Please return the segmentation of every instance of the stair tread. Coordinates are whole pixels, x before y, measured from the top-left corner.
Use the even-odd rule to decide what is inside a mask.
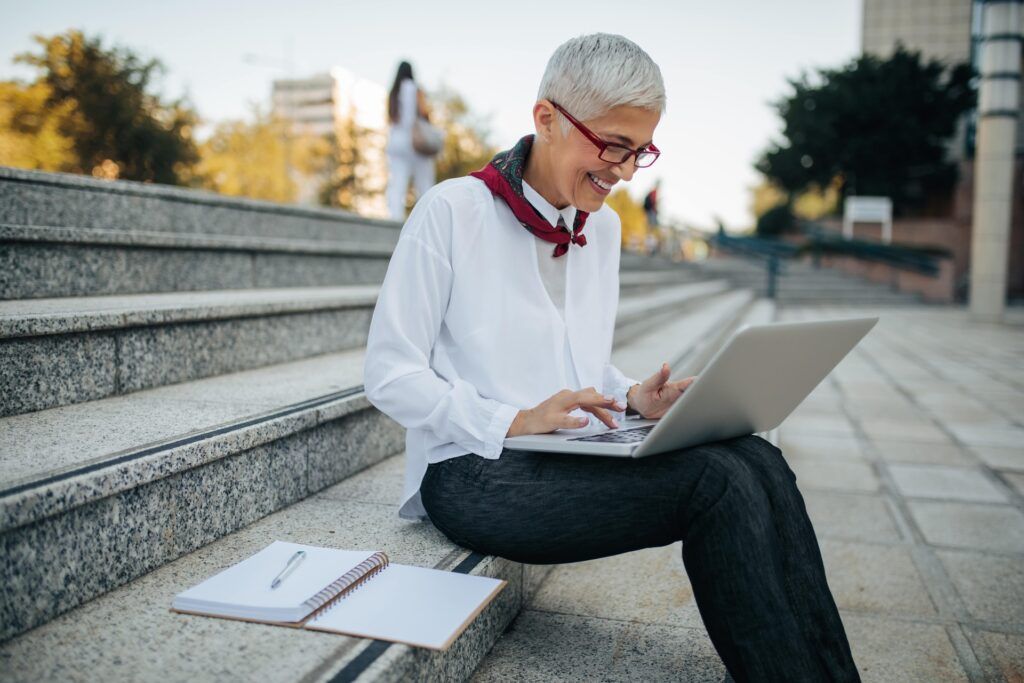
[[[115,478],[103,470],[104,464],[156,444],[172,442],[213,431],[228,424],[238,425],[325,397],[361,389],[364,349],[362,348],[141,391],[136,393],[12,416],[0,420],[0,528],[8,528],[44,514],[144,482],[146,477],[138,472]],[[312,426],[317,406],[303,411],[291,411],[288,422],[279,417],[274,425],[260,424],[215,435],[221,444],[232,438],[248,443],[252,432],[282,432]],[[156,479],[203,459],[197,446],[186,457],[173,450],[146,456],[148,477]],[[28,504],[44,487],[50,493],[41,509]],[[58,476],[60,482],[43,483]],[[357,404],[368,405],[363,396]]]
[[[173,613],[169,608],[174,595],[259,550],[275,539],[339,548],[384,550],[395,563],[451,569],[470,554],[456,547],[429,524],[409,524],[398,519],[394,501],[400,492],[400,455],[328,489],[281,510],[134,580],[0,646],[6,680],[72,680],[86,671],[93,680],[165,680],[170,666],[176,678],[198,681],[243,680],[291,681],[318,680],[335,674],[374,642],[347,636]],[[466,678],[520,606],[522,566],[498,558],[476,556],[480,561],[470,573],[497,576],[511,583],[459,639],[459,645],[444,653],[425,653],[403,645],[390,645],[380,663],[429,667],[411,678],[426,679],[432,666],[466,667]],[[364,490],[384,491],[391,501],[382,502],[379,497],[350,494],[360,484]]]
[[[747,290],[728,290],[704,301],[698,309],[652,331],[635,342],[613,351],[612,362],[627,375],[635,379],[642,380],[655,372],[663,361],[670,363],[675,371],[679,370],[674,364],[675,360],[716,326],[723,318],[735,313],[751,299],[751,293]]]
[[[269,429],[266,416],[342,392],[358,392],[358,405],[369,405],[361,392],[364,347],[351,350],[155,388],[102,399],[0,418],[0,517],[0,528],[7,528],[91,500],[167,475],[167,467],[183,468],[202,462],[201,445],[193,445],[190,458],[179,456],[177,446],[160,449],[158,453],[146,454],[146,468],[129,468],[120,476],[110,476],[109,467],[138,452],[198,437],[202,440],[217,438],[218,443],[248,443],[249,433]],[[683,347],[692,337],[667,335],[659,329],[641,335],[615,353],[632,353],[635,358],[649,359],[651,345]],[[669,289],[662,299],[645,297],[644,307],[682,301],[692,296],[724,292],[726,301],[736,295],[724,289],[724,283],[700,283]],[[306,428],[316,415],[316,408],[291,414],[290,421],[273,424],[276,431]],[[685,330],[690,316],[721,315],[721,309],[714,304],[683,313],[673,326]],[[226,430],[227,425],[244,423],[265,417],[256,425]],[[632,314],[642,315],[641,302],[637,302]],[[654,372],[645,365],[637,370]],[[119,425],[133,425],[130,430]]]
[[[0,302],[0,338],[66,333],[147,325],[309,311],[327,308],[373,306],[380,288],[373,285],[345,285],[345,286],[224,290],[12,300]]]
[[[692,282],[663,287],[653,292],[647,292],[620,296],[618,314],[619,318],[628,320],[644,313],[687,301],[692,299],[696,299],[726,290],[730,286],[726,280],[706,280],[708,281]]]
[[[298,237],[283,237],[205,233],[176,233],[156,231],[130,231],[110,229],[63,226],[47,226],[0,223],[0,240],[69,244],[207,250],[219,250],[350,255],[389,257],[393,250],[393,245],[368,243],[341,239],[314,239]]]

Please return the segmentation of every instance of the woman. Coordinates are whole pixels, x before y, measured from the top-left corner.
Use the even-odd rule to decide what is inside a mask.
[[[620,220],[603,202],[614,186],[655,161],[659,152],[651,141],[666,101],[660,71],[645,52],[621,36],[598,34],[572,39],[557,49],[547,66],[533,112],[536,135],[526,137],[478,173],[439,184],[420,200],[402,231],[380,293],[369,333],[364,382],[370,402],[407,428],[406,486],[401,516],[429,519],[454,542],[477,551],[531,563],[576,562],[683,540],[683,558],[704,623],[728,670],[736,680],[859,680],[825,576],[819,550],[794,478],[777,448],[754,435],[637,460],[503,451],[504,437],[566,429],[616,427],[627,409],[648,418],[660,418],[693,380],[671,381],[667,364],[638,384],[609,363],[618,297]]]
[[[389,134],[386,150],[389,167],[389,177],[386,192],[386,202],[391,219],[401,220],[405,218],[406,198],[410,177],[413,181],[417,197],[422,197],[434,183],[435,175],[434,158],[416,153],[413,147],[413,125],[418,117],[426,119],[428,115],[425,98],[414,81],[412,68],[409,62],[403,61],[399,66],[389,96]]]

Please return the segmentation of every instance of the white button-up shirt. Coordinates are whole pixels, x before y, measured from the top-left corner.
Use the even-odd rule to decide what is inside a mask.
[[[364,371],[364,384],[369,402],[406,428],[406,474],[400,516],[417,520],[426,517],[418,492],[427,465],[472,452],[493,460],[500,456],[506,434],[518,411],[536,406],[559,391],[592,386],[624,403],[626,390],[635,383],[609,363],[618,301],[618,273],[622,229],[617,214],[606,206],[589,216],[585,231],[587,246],[571,245],[567,254],[546,264],[556,245],[537,238],[521,225],[506,204],[475,177],[447,180],[423,194],[403,228],[382,285],[370,327]],[[554,227],[560,214],[571,227],[576,209],[557,209],[524,184],[526,197]],[[564,269],[564,282],[559,293],[559,269]],[[564,312],[552,299],[564,297]]]

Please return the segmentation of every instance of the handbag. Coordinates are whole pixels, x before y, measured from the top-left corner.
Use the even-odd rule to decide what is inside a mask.
[[[445,132],[440,128],[431,124],[430,122],[418,116],[412,127],[412,146],[417,153],[427,156],[435,156],[443,149],[445,138]]]

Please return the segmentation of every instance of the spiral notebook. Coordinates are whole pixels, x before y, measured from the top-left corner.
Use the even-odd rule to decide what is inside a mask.
[[[316,630],[402,643],[433,649],[445,650],[507,584],[503,580],[390,563],[384,552],[340,550],[276,541],[257,553],[174,597],[172,611]],[[271,581],[300,549],[307,555],[276,589],[271,589]]]

